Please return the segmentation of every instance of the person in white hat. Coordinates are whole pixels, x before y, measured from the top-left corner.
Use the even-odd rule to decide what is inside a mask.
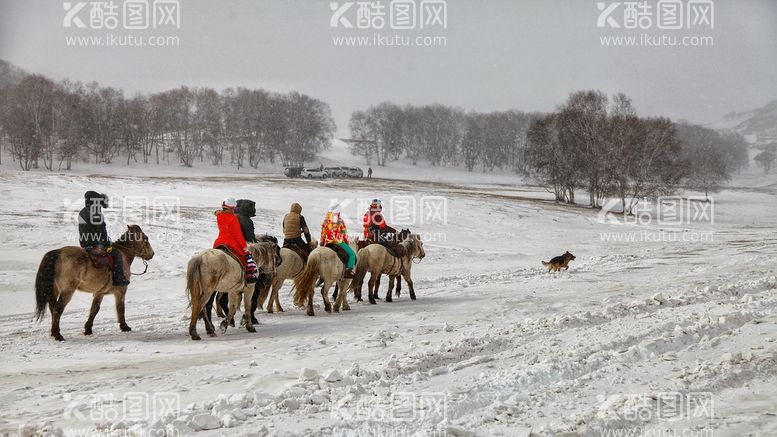
[[[238,209],[236,199],[229,197],[222,202],[222,208],[215,212],[219,233],[217,239],[214,241],[213,248],[225,247],[238,258],[246,260],[243,266],[246,271],[246,280],[250,283],[255,283],[257,279],[257,270],[256,265],[251,255],[248,250],[247,245],[242,233],[238,219],[236,214]]]

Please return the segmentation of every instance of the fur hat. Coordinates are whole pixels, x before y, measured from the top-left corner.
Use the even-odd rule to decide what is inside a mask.
[[[225,199],[222,204],[222,208],[230,209],[233,210],[237,210],[237,202],[234,198],[230,197]]]

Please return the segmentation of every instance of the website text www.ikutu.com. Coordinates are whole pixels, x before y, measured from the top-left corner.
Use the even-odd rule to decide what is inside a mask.
[[[111,33],[110,32],[103,35],[65,36],[65,42],[68,47],[180,47],[180,37],[173,35],[164,36],[164,35],[149,36]]]
[[[371,35],[366,35],[332,36],[332,44],[337,47],[443,47],[447,45],[447,37],[439,35],[431,36],[411,36],[396,34],[390,35],[378,33],[374,33]]]
[[[664,34],[656,35],[652,35],[645,33],[637,35],[618,35],[620,36],[609,35],[599,36],[601,46],[610,47],[710,47],[714,46],[714,37],[710,36],[698,36],[694,35],[686,36],[680,36]]]
[[[636,428],[625,428],[601,429],[599,432],[600,437],[714,437],[713,429],[707,428],[692,429],[692,428],[678,430],[670,429],[647,429],[638,427]]]

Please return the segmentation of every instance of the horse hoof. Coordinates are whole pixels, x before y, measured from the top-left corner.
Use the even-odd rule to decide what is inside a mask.
[[[65,341],[64,337],[60,334],[59,334],[52,335],[56,341],[61,341],[59,342]]]
[[[206,334],[210,337],[217,337],[217,335],[214,330],[214,332],[209,332]],[[196,338],[199,339],[199,338],[200,337]]]
[[[374,304],[378,303],[373,299],[370,299],[369,302],[370,304]]]
[[[313,311],[308,311],[306,312],[307,316],[313,316],[315,315]]]
[[[129,332],[133,329],[127,325],[121,325],[120,328],[121,331],[124,332]]]
[[[332,310],[336,313],[339,313],[340,311],[340,309],[339,308],[335,308]]]
[[[251,323],[253,324],[257,324],[259,323],[257,318],[254,316],[252,316],[251,319]]]
[[[345,311],[349,311],[352,309],[348,306],[344,306],[343,309]]]
[[[84,330],[84,335],[87,336],[92,335],[92,329],[89,328]]]
[[[201,340],[201,337],[199,335],[195,334],[193,334],[192,336],[191,334],[191,339],[195,341],[197,341]]]

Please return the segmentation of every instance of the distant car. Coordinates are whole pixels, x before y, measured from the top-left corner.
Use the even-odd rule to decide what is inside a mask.
[[[300,177],[301,174],[304,169],[304,167],[286,167],[284,170],[284,175],[287,177],[291,178],[295,178]]]
[[[305,168],[300,172],[300,177],[310,179],[322,179],[328,177],[328,173],[326,171],[319,168]]]
[[[362,178],[363,176],[363,172],[361,168],[352,167],[348,167],[346,171],[346,176],[353,178]]]
[[[327,167],[324,169],[330,177],[342,177],[346,175],[346,168],[344,167]]]

